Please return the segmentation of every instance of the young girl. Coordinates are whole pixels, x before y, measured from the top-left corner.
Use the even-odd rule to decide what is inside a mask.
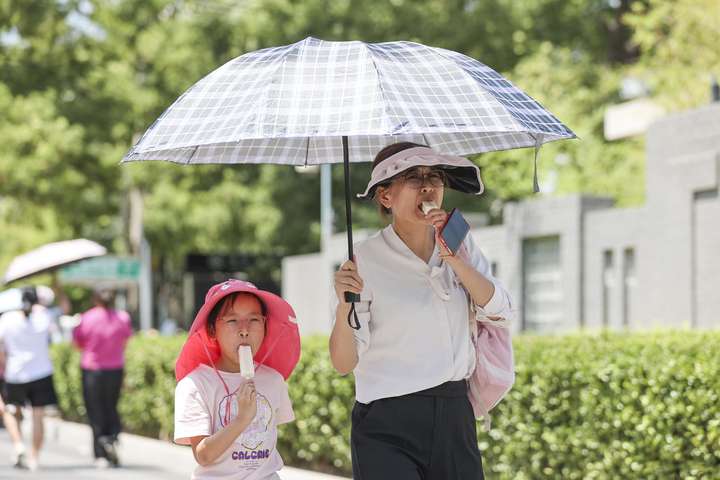
[[[276,449],[277,425],[295,420],[285,381],[299,360],[300,350],[299,333],[292,308],[282,299],[247,282],[231,279],[210,289],[195,319],[176,364],[175,421],[174,439],[177,443],[191,446],[198,465],[193,474],[192,479],[226,478],[250,480],[280,479],[277,473],[284,464]],[[254,377],[240,365],[239,348],[249,346],[255,361]]]

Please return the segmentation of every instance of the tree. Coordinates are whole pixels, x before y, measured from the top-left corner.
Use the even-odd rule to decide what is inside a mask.
[[[641,53],[639,60],[631,72],[648,83],[655,98],[671,111],[693,108],[708,103],[710,95],[710,82],[712,75],[720,80],[720,51],[718,47],[720,40],[720,3],[714,0],[683,0],[673,1],[651,0],[647,2],[634,2],[630,12],[623,19],[633,29],[632,40]]]
[[[612,197],[622,206],[640,204],[644,197],[644,164],[643,143],[639,138],[607,143],[603,136],[603,119],[606,106],[620,101],[619,91],[622,69],[610,70],[588,55],[556,47],[549,43],[544,43],[536,54],[527,57],[518,64],[510,76],[513,82],[526,86],[526,91],[542,104],[551,106],[551,111],[564,122],[578,135],[579,139],[546,144],[539,152],[538,168],[541,187],[556,182],[555,194],[583,192]],[[532,194],[533,149],[492,153],[479,156],[478,160],[488,181],[504,200],[518,200]]]
[[[3,244],[0,261],[43,242],[80,235],[98,240],[116,252],[127,252],[126,197],[130,188],[142,190],[145,200],[145,230],[159,259],[160,273],[171,277],[181,270],[187,252],[269,252],[281,256],[315,251],[319,245],[319,176],[299,174],[293,168],[268,166],[194,167],[149,163],[121,166],[117,163],[138,135],[189,86],[223,63],[250,50],[298,41],[310,35],[330,40],[382,41],[404,39],[461,51],[505,73],[576,131],[582,140],[545,145],[540,156],[541,182],[548,185],[547,175],[557,175],[557,192],[585,191],[614,196],[622,204],[635,204],[642,199],[642,142],[637,140],[609,143],[602,138],[602,114],[605,106],[617,101],[620,76],[628,72],[647,77],[659,95],[676,108],[702,103],[707,95],[704,75],[717,66],[717,4],[711,0],[677,2],[616,0],[537,0],[529,3],[506,0],[258,0],[239,2],[228,0],[65,0],[0,1],[0,106],[9,113],[0,120],[0,225],[12,230]],[[465,209],[498,213],[501,202],[531,195],[532,151],[485,154],[478,158],[490,192],[479,200],[450,195],[449,202]],[[355,227],[375,227],[381,223],[371,202],[354,202]],[[337,230],[344,226],[342,168],[333,168]],[[369,173],[369,165],[353,166],[352,191],[362,191]],[[673,66],[677,52],[693,52],[677,67]],[[277,274],[279,264],[261,267]],[[682,82],[691,75],[690,90]]]

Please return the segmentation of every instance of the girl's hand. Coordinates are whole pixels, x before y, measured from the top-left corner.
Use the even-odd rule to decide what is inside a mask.
[[[341,304],[345,304],[344,292],[348,291],[353,293],[360,294],[364,284],[362,279],[357,272],[357,268],[354,262],[348,260],[340,266],[339,270],[335,273],[334,282],[334,286],[337,297]]]
[[[257,413],[256,392],[254,382],[250,381],[240,387],[239,391],[235,395],[237,399],[238,415],[238,419],[243,422],[248,424],[252,422]]]

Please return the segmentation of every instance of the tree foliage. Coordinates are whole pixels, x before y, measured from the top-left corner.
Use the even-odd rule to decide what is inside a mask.
[[[695,108],[710,101],[710,83],[713,75],[720,82],[720,51],[718,47],[720,40],[720,2],[713,0],[689,0],[677,1],[651,0],[647,2],[634,2],[630,12],[623,19],[633,30],[632,41],[641,52],[639,60],[631,71],[649,84],[656,98],[671,111]]]
[[[620,80],[626,73],[645,79],[672,110],[704,103],[708,74],[717,68],[718,6],[715,1],[543,0],[520,2],[509,0],[248,0],[241,2],[226,0],[23,0],[0,1],[0,156],[0,224],[4,232],[0,256],[0,270],[12,256],[49,240],[80,236],[92,238],[121,253],[128,251],[128,191],[139,188],[145,199],[145,230],[162,269],[181,270],[187,252],[268,253],[284,255],[315,251],[319,245],[319,176],[274,166],[184,167],[168,164],[140,163],[120,167],[119,160],[140,133],[189,86],[226,61],[251,50],[297,41],[309,35],[332,40],[383,41],[405,39],[461,51],[508,75],[578,133],[580,140],[544,146],[540,156],[541,183],[561,193],[582,191],[612,196],[625,205],[642,202],[643,153],[640,139],[609,143],[602,139],[603,109],[619,100]],[[450,196],[450,203],[497,215],[502,201],[519,199],[532,194],[532,151],[485,154],[478,158],[490,191],[481,200]],[[342,168],[334,168],[333,192],[337,229],[343,229]],[[355,226],[377,226],[380,222],[372,204],[355,203]],[[353,191],[362,190],[369,171],[367,165],[353,166]]]

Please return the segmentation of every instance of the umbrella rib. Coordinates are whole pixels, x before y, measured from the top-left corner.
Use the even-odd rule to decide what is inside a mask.
[[[306,148],[305,157],[304,166],[308,167],[309,148],[310,136],[306,137]]]
[[[532,133],[528,131],[528,135],[529,135],[533,141],[534,147],[534,152],[533,175],[533,193],[539,193],[540,189],[539,188],[537,166],[537,159],[539,151],[541,146],[538,142],[538,138]]]
[[[195,146],[192,153],[188,159],[185,163],[187,165],[191,164],[191,162],[197,152],[198,148],[199,150],[199,145]]]
[[[386,108],[388,104],[380,76],[380,71],[377,66],[373,53],[372,49],[364,42],[362,42],[368,52],[371,61],[373,65],[374,71],[377,78],[377,83],[379,92],[382,99],[383,119],[388,127],[391,122],[389,121],[388,114]]]

